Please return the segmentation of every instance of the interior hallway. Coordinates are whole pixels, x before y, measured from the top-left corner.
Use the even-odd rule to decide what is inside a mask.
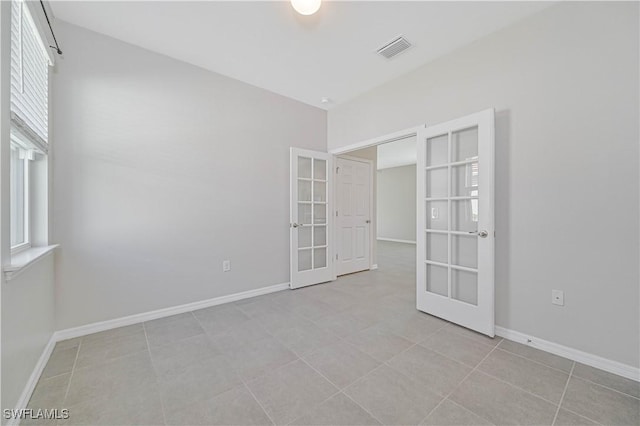
[[[70,418],[59,424],[381,424],[608,424],[627,425],[640,423],[638,383],[500,338],[491,339],[415,310],[415,245],[378,241],[378,270],[344,276],[334,282],[292,291],[285,291],[121,328],[58,343],[29,404],[29,408],[69,408]]]

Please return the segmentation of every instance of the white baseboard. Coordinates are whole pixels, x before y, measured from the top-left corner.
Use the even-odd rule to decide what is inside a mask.
[[[383,241],[394,242],[410,244],[416,244],[416,241],[410,240],[397,239],[381,237],[377,237],[377,240]]]
[[[50,357],[57,342],[98,332],[133,324],[227,303],[267,294],[290,288],[288,282],[275,285],[205,300],[152,311],[67,329],[54,332],[44,349],[16,405],[17,410],[25,408]],[[496,326],[495,331],[498,336],[517,342],[597,368],[640,382],[640,369],[555,343],[524,334],[520,332]],[[12,419],[7,422],[7,426],[13,426],[19,424],[18,419]],[[376,269],[378,265],[373,265],[371,269]]]
[[[16,412],[20,412],[20,410],[25,409],[30,399],[42,373],[55,347],[56,341],[56,336],[54,332],[47,343],[32,372],[16,404]],[[7,421],[6,426],[14,426],[20,424],[20,419],[16,418],[12,418]]]
[[[161,309],[114,319],[62,330],[58,331],[54,334],[56,341],[60,341],[134,324],[200,309],[267,294],[287,289],[289,289],[289,283],[287,282],[257,289],[190,303]]]
[[[94,333],[151,320],[218,305],[289,289],[289,283],[287,282],[257,289],[176,306],[95,323],[57,331],[53,333],[38,361],[16,405],[16,410],[25,409],[29,401],[41,375],[54,349],[57,342]],[[9,419],[6,426],[14,426],[19,424],[19,419]]]
[[[640,381],[640,369],[636,367],[631,366],[572,348],[532,336],[517,331],[495,326],[495,332],[498,336],[539,349],[543,351],[567,358],[581,363],[596,368],[636,381]]]

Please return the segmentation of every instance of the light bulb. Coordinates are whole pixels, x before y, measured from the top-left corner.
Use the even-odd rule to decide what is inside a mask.
[[[322,0],[291,0],[292,7],[299,13],[303,15],[311,15],[315,13],[319,10]]]

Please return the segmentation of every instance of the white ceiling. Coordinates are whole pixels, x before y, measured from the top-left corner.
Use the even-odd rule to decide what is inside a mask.
[[[377,169],[380,170],[388,168],[416,164],[417,160],[416,137],[411,137],[400,140],[383,144],[377,146]]]
[[[550,3],[528,2],[471,2],[325,1],[316,16],[304,17],[294,12],[288,1],[141,1],[53,1],[51,5],[56,18],[145,48],[325,109],[354,97],[436,58],[547,7]],[[391,60],[387,60],[375,53],[378,48],[401,33],[415,46]],[[321,97],[329,97],[333,103],[321,104]]]

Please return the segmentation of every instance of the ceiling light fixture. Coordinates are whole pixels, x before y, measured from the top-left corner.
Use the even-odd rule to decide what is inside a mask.
[[[291,0],[292,7],[299,13],[303,15],[311,15],[317,12],[321,6],[322,0]]]

